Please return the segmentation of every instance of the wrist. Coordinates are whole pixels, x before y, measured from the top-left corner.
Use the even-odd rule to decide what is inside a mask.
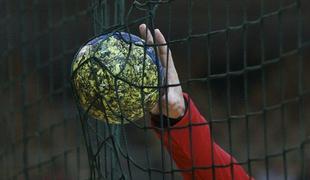
[[[160,112],[151,111],[150,113],[152,122],[154,126],[158,127],[162,127],[166,128],[166,127],[175,125],[177,123],[183,119],[186,114],[186,113],[188,110],[188,103],[186,98],[183,94],[183,103],[184,103],[181,109],[179,109],[179,112],[177,116],[176,113],[174,117],[169,115],[169,117],[168,118],[166,114],[162,113],[161,115]]]

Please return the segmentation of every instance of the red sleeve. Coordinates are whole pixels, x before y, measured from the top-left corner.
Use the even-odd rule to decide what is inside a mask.
[[[216,143],[212,142],[210,130],[206,120],[199,112],[196,107],[187,94],[183,94],[188,103],[186,113],[182,119],[171,127],[164,130],[163,136],[164,144],[178,167],[182,172],[184,180],[188,180],[192,179],[199,180],[206,180],[215,178],[217,180],[228,180],[232,179],[237,180],[251,179],[240,165],[234,164],[236,161],[232,156],[219,147]],[[162,140],[161,133],[157,131],[158,137]],[[191,121],[192,126],[189,125]],[[198,124],[204,124],[202,125],[196,125]]]

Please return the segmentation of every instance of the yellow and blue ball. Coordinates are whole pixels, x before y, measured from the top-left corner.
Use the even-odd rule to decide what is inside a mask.
[[[144,41],[135,35],[123,32],[115,32],[109,34],[103,35],[90,41],[79,50],[72,63],[71,70],[71,78],[73,87],[79,104],[86,113],[95,119],[105,121],[114,124],[128,123],[139,119],[157,103],[159,96],[158,86],[160,86],[162,81],[162,67],[159,61],[155,56],[155,52],[153,48],[144,46]]]

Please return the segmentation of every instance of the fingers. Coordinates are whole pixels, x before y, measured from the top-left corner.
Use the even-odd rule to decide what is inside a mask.
[[[163,67],[167,69],[165,73],[167,81],[165,82],[169,85],[173,84],[175,85],[180,84],[177,72],[174,65],[171,53],[168,47],[165,39],[163,35],[159,29],[155,29],[154,34],[154,40],[150,31],[145,24],[140,24],[139,29],[141,36],[146,42],[146,44],[151,45],[156,43],[157,53]],[[150,112],[153,114],[159,114],[159,107],[161,106],[163,114],[170,117],[175,118],[179,117],[184,114],[185,105],[183,97],[182,90],[181,86],[172,86],[167,88],[167,94],[163,95],[162,99],[160,104],[156,104]],[[167,101],[169,103],[166,105]]]
[[[142,37],[146,42],[148,44],[152,44],[154,43],[152,35],[150,31],[146,26],[145,24],[141,24],[139,27],[139,30]]]
[[[164,55],[165,54],[166,56],[167,52],[167,45],[162,45],[161,44],[166,44],[166,41],[164,37],[160,31],[159,29],[155,29],[155,35],[156,43],[159,44],[160,44],[160,45],[159,47],[158,45],[159,53]]]
[[[178,75],[175,68],[171,52],[167,45],[166,41],[163,35],[160,31],[159,29],[155,29],[155,33],[156,43],[159,44],[158,48],[159,56],[161,63],[166,69],[168,71],[167,76],[167,83],[170,84],[179,84],[179,80]]]
[[[162,65],[166,68],[168,65],[168,61],[170,66],[169,69],[174,67],[172,60],[172,56],[170,51],[166,44],[166,41],[163,35],[159,29],[155,29],[155,43],[158,44],[158,48],[157,46],[158,51],[158,55]],[[148,44],[154,44],[154,40],[152,35],[150,31],[145,24],[141,24],[139,27],[139,29],[141,36],[146,42]],[[170,64],[171,62],[171,66]]]
[[[158,53],[160,57],[159,57],[163,66],[166,67],[167,67],[167,63],[168,63],[167,61],[171,60],[171,54],[169,50],[167,47],[167,45],[162,45],[167,43],[166,42],[166,41],[163,35],[160,31],[159,29],[155,29],[155,35],[156,43],[159,44],[158,49],[159,53]],[[166,53],[168,53],[169,51],[169,54]]]

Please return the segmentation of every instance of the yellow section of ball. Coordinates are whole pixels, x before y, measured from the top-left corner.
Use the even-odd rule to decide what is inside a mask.
[[[144,48],[136,45],[127,43],[111,36],[104,40],[100,40],[94,44],[88,44],[81,48],[72,63],[72,83],[78,99],[78,102],[85,112],[93,118],[114,124],[127,123],[131,121],[135,121],[143,117],[144,113],[148,111],[157,103],[159,95],[157,87],[158,85],[158,74],[157,67],[152,60],[151,57],[144,53]]]

